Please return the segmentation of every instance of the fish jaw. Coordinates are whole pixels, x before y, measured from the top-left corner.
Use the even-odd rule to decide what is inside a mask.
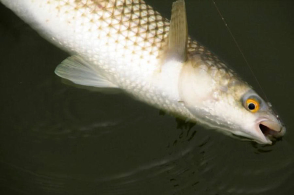
[[[262,118],[257,121],[256,123],[256,127],[257,131],[260,131],[264,137],[268,142],[270,144],[275,140],[285,135],[286,131],[286,127],[276,118],[278,117],[273,117],[274,115],[271,116],[266,118]]]
[[[234,134],[239,136],[248,138],[260,144],[266,145],[270,145],[277,139],[278,139],[284,135],[286,131],[286,127],[276,118],[272,114],[270,117],[267,113],[268,117],[266,118],[262,117],[257,119],[257,120],[245,123],[252,124],[254,125],[248,125],[244,124],[243,128],[244,129],[238,132],[234,132]]]

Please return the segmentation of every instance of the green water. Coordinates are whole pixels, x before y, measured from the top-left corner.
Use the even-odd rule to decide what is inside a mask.
[[[251,142],[245,142],[228,137],[213,130],[209,130],[197,125],[192,127],[180,126],[172,116],[160,115],[158,110],[135,100],[121,93],[117,94],[98,93],[72,87],[64,84],[54,73],[55,67],[69,55],[43,39],[33,30],[3,6],[0,4],[0,45],[1,63],[0,82],[1,86],[0,109],[0,195],[21,194],[51,195],[58,194],[85,195],[206,195],[291,195],[294,189],[294,122],[293,118],[294,98],[293,89],[294,69],[293,60],[294,42],[293,3],[289,1],[248,0],[228,1],[216,0],[218,6],[245,55],[268,98],[287,127],[287,133],[283,139],[272,146],[263,147]],[[224,60],[258,91],[258,86],[211,1],[186,0],[189,29],[189,34],[209,48]],[[146,0],[166,17],[170,15],[172,0]]]

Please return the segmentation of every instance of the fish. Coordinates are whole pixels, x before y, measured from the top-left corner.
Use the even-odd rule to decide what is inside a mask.
[[[233,71],[223,61],[207,48],[189,36],[185,0],[176,0],[172,5],[171,20],[166,19],[143,0],[0,0],[0,2],[10,9],[33,28],[43,37],[58,47],[68,52],[71,56],[60,63],[55,70],[55,74],[78,85],[99,88],[108,88],[122,90],[138,100],[146,103],[174,116],[203,125],[208,128],[217,130],[227,135],[245,138],[263,145],[270,144],[285,135],[286,128],[279,117],[273,110],[271,105],[255,92],[253,88]]]

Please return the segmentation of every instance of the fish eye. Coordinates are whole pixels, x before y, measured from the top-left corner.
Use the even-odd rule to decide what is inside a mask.
[[[259,102],[257,100],[250,98],[246,100],[246,105],[245,105],[248,110],[253,113],[257,112],[259,110],[260,106]]]

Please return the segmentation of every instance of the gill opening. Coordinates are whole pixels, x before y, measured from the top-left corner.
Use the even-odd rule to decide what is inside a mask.
[[[260,88],[263,95],[267,103],[268,102],[269,102],[267,97],[262,87],[253,70],[246,57],[245,56],[245,55],[237,41],[234,36],[232,32],[224,18],[222,14],[215,1],[216,0],[212,0],[213,3],[217,11],[221,18],[229,33],[237,47],[242,56],[242,57],[244,60],[250,71],[259,87]]]

